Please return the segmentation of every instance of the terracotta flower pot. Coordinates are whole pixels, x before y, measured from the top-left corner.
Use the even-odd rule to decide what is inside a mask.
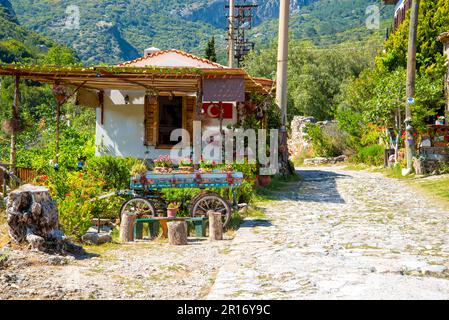
[[[258,182],[261,187],[268,187],[266,186],[270,185],[272,177],[268,175],[261,175],[259,176],[258,177]]]
[[[167,217],[170,218],[176,218],[177,214],[178,208],[168,208],[167,211]]]

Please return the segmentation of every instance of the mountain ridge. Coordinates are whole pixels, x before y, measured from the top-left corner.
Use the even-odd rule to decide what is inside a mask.
[[[223,63],[226,59],[226,24],[228,11],[225,7],[227,0],[192,0],[188,1],[174,0],[100,0],[89,2],[78,0],[32,0],[9,0],[21,24],[58,42],[73,48],[86,65],[91,65],[103,63],[114,64],[140,56],[146,47],[154,46],[163,49],[180,49],[202,56],[207,42],[213,35],[216,40],[219,61]],[[291,0],[292,17],[290,25],[293,36],[298,39],[312,38],[314,42],[319,43],[321,37],[335,38],[332,42],[337,43],[352,37],[349,33],[342,37],[332,37],[336,34],[364,23],[366,6],[372,4],[372,0]],[[267,44],[276,38],[279,1],[271,0],[258,0],[259,6],[255,15],[255,28],[249,33],[259,47]],[[70,18],[69,6],[79,8],[79,27],[69,28],[64,27],[65,21]],[[370,34],[367,30],[362,30],[357,34],[358,39]]]

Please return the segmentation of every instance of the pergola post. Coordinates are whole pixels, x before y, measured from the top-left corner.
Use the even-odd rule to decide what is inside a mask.
[[[60,140],[60,124],[61,108],[61,104],[58,100],[57,102],[56,111],[56,138],[55,157],[55,167],[59,167],[59,158]]]
[[[20,77],[16,76],[14,80],[14,100],[12,108],[11,127],[11,137],[10,154],[10,158],[11,170],[15,176],[16,173],[17,161],[17,151],[16,147],[17,141],[17,135],[19,119],[20,92]]]

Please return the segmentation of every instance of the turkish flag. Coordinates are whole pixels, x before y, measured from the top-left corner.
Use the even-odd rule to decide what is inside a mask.
[[[203,103],[203,109],[205,114],[210,118],[215,118],[219,119],[220,117],[220,112],[221,106],[223,109],[223,119],[233,119],[233,104],[231,103],[216,103],[207,102]]]

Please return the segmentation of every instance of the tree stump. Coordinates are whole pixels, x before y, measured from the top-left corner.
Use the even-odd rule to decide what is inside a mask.
[[[59,253],[67,252],[83,254],[83,249],[68,242],[63,232],[59,230],[57,205],[52,199],[47,188],[28,184],[20,187],[16,190],[12,191],[6,199],[6,207],[8,231],[10,237],[15,243],[19,244],[28,243],[32,249],[43,251],[55,251]]]
[[[212,241],[219,241],[223,240],[223,229],[222,214],[218,212],[209,211],[208,213],[209,221],[209,239]]]
[[[188,229],[187,222],[183,221],[181,222],[169,222],[168,225],[168,236],[170,245],[187,245],[188,243]]]
[[[7,222],[9,234],[12,240],[18,244],[26,242],[30,243],[33,249],[41,249],[46,239],[50,238],[53,231],[58,230],[58,216],[56,204],[51,198],[49,194],[49,190],[43,187],[38,187],[31,185],[25,185],[9,194],[6,201]]]
[[[122,216],[120,228],[120,240],[122,243],[133,242],[134,240],[134,225],[136,218],[136,214],[129,212],[124,212]]]

